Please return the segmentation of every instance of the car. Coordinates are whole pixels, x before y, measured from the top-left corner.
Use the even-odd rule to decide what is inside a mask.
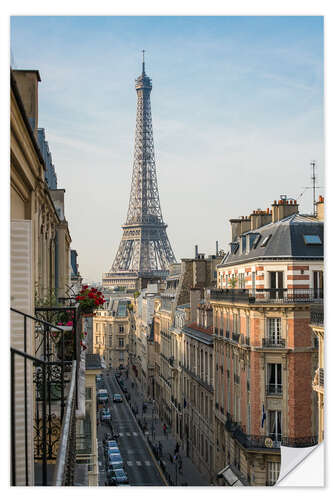
[[[111,419],[111,413],[109,409],[107,408],[103,409],[102,409],[100,413],[100,420],[103,421],[110,421]]]
[[[105,446],[104,451],[105,451],[105,455],[106,457],[110,454],[120,454],[120,450],[119,450],[118,446]]]
[[[104,446],[108,448],[109,447],[118,447],[118,444],[116,440],[110,439],[108,439],[104,441]],[[111,434],[107,434],[110,435],[111,437]]]
[[[108,483],[111,485],[115,485],[128,484],[128,479],[126,474],[124,470],[122,469],[114,469],[116,470],[110,469],[108,475]]]
[[[105,403],[107,402],[109,398],[108,393],[106,389],[99,389],[97,395],[97,399],[99,403]]]
[[[121,456],[120,453],[114,454],[115,453],[110,453],[107,458],[107,460],[109,468],[114,469],[112,470],[123,468],[123,461]]]
[[[123,400],[121,395],[119,394],[114,394],[113,397],[113,402],[122,402]]]

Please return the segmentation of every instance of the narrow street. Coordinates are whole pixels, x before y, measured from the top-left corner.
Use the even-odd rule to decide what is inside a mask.
[[[117,439],[124,464],[124,469],[128,477],[129,485],[134,486],[161,486],[166,485],[159,471],[157,463],[147,446],[146,442],[125,398],[122,403],[113,403],[112,396],[116,393],[123,394],[113,374],[109,373],[105,371],[103,375],[104,383],[105,387],[108,391],[110,400],[108,405],[111,410],[112,420],[112,424],[114,428],[119,430],[119,437]],[[105,433],[110,432],[109,424],[99,423],[98,428],[98,444],[99,450],[100,480],[99,485],[104,487],[106,478],[105,463],[103,448],[103,438]]]

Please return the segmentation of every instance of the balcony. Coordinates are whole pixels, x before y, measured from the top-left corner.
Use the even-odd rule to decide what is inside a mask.
[[[78,388],[81,353],[81,322],[77,306],[69,305],[65,307],[50,307],[36,308],[35,317],[11,308],[12,318],[11,328],[21,335],[24,349],[11,348],[11,485],[37,485],[69,486],[73,485],[76,456],[75,430],[78,405]],[[72,320],[71,328],[58,325],[56,320],[66,316],[69,313]],[[27,346],[33,335],[35,339],[34,356],[27,352]],[[25,464],[23,477],[21,471],[22,459]],[[31,474],[31,469],[35,471],[34,478]],[[22,436],[20,428],[24,429]]]
[[[245,448],[250,449],[270,449],[273,451],[279,451],[281,446],[296,447],[304,447],[313,446],[318,443],[318,436],[298,437],[286,437],[280,434],[258,435],[245,434],[244,427],[242,427],[237,423],[232,421],[231,416],[227,413],[227,420],[225,426],[226,430],[230,433],[235,440]]]
[[[212,385],[207,383],[204,379],[197,375],[192,371],[188,368],[186,368],[182,363],[182,369],[195,380],[207,390],[212,393],[214,392],[213,387]]]
[[[310,307],[310,324],[314,326],[318,326],[320,327],[324,326],[324,310],[323,305],[315,304]]]
[[[232,335],[232,340],[238,343],[240,338],[240,333],[233,332]]]
[[[262,341],[262,347],[265,348],[285,348],[285,339],[277,338],[263,338]]]
[[[281,396],[283,392],[283,388],[282,384],[267,384],[266,387],[266,394],[269,395],[277,395]]]
[[[219,301],[231,303],[266,304],[274,303],[281,304],[285,304],[301,302],[302,303],[323,303],[323,289],[291,289],[283,288],[279,289],[275,288],[259,289],[252,290],[244,289],[222,289],[210,289],[210,299],[213,301]]]

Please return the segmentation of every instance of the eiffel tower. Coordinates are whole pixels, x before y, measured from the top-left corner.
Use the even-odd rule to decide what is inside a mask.
[[[102,282],[104,287],[124,286],[128,288],[144,288],[147,283],[165,279],[168,274],[169,265],[176,262],[166,231],[167,226],[163,220],[159,197],[154,154],[153,134],[151,112],[150,95],[152,88],[152,82],[145,72],[144,50],[143,52],[142,73],[136,80],[137,106],[134,159],[131,190],[126,222],[122,227],[123,235],[112,267],[108,273],[104,273]]]

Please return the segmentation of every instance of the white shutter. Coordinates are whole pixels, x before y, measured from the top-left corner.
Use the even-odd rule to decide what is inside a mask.
[[[28,314],[32,315],[33,284],[32,279],[32,222],[28,220],[11,220],[11,227],[11,307]],[[25,420],[24,397],[24,362],[22,357],[15,355],[15,438],[16,460],[16,485],[25,485],[26,478],[25,473],[26,462],[25,453]],[[27,427],[28,455],[27,459],[28,467],[28,477],[29,485],[33,485],[33,400],[32,362],[27,361]],[[10,335],[11,347],[24,351],[24,320],[22,315],[11,312]],[[27,320],[26,352],[33,355],[33,326],[31,320]]]

